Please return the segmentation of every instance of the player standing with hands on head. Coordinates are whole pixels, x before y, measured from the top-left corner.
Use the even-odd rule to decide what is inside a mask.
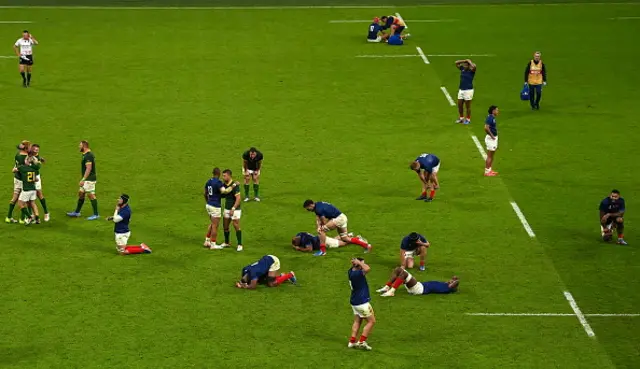
[[[113,216],[107,218],[107,221],[114,221],[114,231],[117,251],[122,255],[138,254],[147,253],[151,253],[152,251],[146,244],[142,243],[139,245],[126,245],[131,234],[129,227],[131,216],[131,210],[129,204],[130,197],[126,194],[122,194],[117,200],[117,202]]]
[[[351,292],[350,303],[352,307],[354,318],[351,335],[348,345],[349,348],[360,348],[368,350],[373,348],[367,344],[367,339],[376,322],[374,311],[370,303],[370,297],[368,284],[366,278],[366,274],[372,269],[365,263],[363,258],[355,258],[351,260],[352,267],[348,271],[348,275]],[[366,323],[359,340],[355,340],[360,328],[364,319]]]
[[[16,41],[14,45],[14,51],[19,59],[19,70],[23,80],[23,87],[28,87],[30,86],[33,61],[33,46],[38,45],[38,41],[30,34],[28,30],[23,30],[23,36]]]
[[[459,118],[455,123],[470,124],[471,116],[471,105],[474,95],[473,81],[476,73],[476,65],[469,59],[464,60],[459,60],[455,61],[456,68],[460,69],[460,80],[457,105],[459,113]],[[466,106],[467,114],[465,119],[464,112],[464,106]]]
[[[527,65],[524,76],[525,84],[527,84],[529,88],[529,97],[532,110],[539,110],[542,90],[542,86],[546,86],[547,82],[546,65],[541,61],[541,52],[536,51],[532,60]]]
[[[250,181],[253,180],[254,200],[260,203],[259,192],[259,180],[261,172],[263,158],[263,154],[254,147],[252,147],[247,151],[242,154],[243,164],[245,202],[250,201],[249,193]]]
[[[600,219],[602,236],[603,240],[607,242],[611,240],[612,236],[612,229],[616,227],[618,238],[617,243],[621,245],[629,245],[624,239],[624,216],[626,208],[624,199],[620,197],[620,192],[614,188],[609,196],[602,200],[599,207],[599,215]]]
[[[486,159],[484,176],[488,176],[490,177],[499,175],[497,174],[499,173],[492,170],[492,166],[495,154],[498,147],[498,134],[496,118],[499,114],[499,110],[497,106],[493,105],[489,107],[484,129],[486,133],[485,139],[485,143],[487,151],[487,159]]]
[[[67,213],[67,216],[72,217],[80,217],[82,208],[85,200],[85,195],[88,194],[93,210],[94,214],[86,219],[89,220],[94,220],[99,219],[98,206],[97,199],[95,193],[95,188],[97,179],[96,172],[95,157],[89,146],[89,142],[82,140],[79,145],[80,152],[82,153],[81,168],[82,179],[79,183],[80,188],[79,189],[77,206],[75,211]]]

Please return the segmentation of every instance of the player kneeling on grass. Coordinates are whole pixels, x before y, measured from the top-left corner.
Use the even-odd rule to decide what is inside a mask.
[[[127,243],[131,233],[129,227],[131,216],[131,210],[129,204],[129,196],[123,193],[117,200],[117,202],[113,216],[107,218],[107,221],[114,221],[114,231],[117,251],[122,255],[151,253],[152,251],[146,244],[142,243],[139,245],[127,245]]]
[[[292,244],[293,248],[297,251],[306,252],[316,252],[320,250],[320,245],[323,244],[330,248],[337,248],[346,246],[348,244],[340,239],[340,235],[333,238],[326,238],[326,234],[324,232],[320,232],[318,236],[315,236],[307,232],[301,232],[295,235],[292,239]]]
[[[430,245],[430,244],[425,237],[415,232],[413,232],[402,239],[401,243],[400,252],[401,264],[403,268],[411,269],[414,265],[414,255],[420,255],[420,271],[424,271],[426,269],[425,265],[425,261],[427,253],[427,249]]]
[[[604,199],[600,204],[599,211],[602,239],[608,243],[612,238],[613,228],[616,229],[618,238],[617,243],[621,245],[628,245],[623,236],[624,230],[624,223],[625,203],[624,199],[620,197],[620,192],[614,188],[609,196]]]
[[[355,258],[351,260],[351,267],[348,271],[349,282],[351,290],[350,303],[352,307],[354,318],[351,335],[348,345],[349,348],[360,348],[368,350],[373,348],[366,343],[367,338],[370,334],[376,322],[374,311],[370,303],[370,297],[368,284],[366,279],[366,275],[371,269],[362,258]],[[359,340],[357,342],[356,337],[364,320],[366,320],[366,324],[363,329]]]
[[[385,42],[389,35],[382,32],[383,28],[380,24],[380,19],[376,17],[370,25],[369,24],[368,31],[367,42],[376,43]]]
[[[404,284],[409,294],[414,295],[424,295],[433,293],[442,294],[446,294],[456,292],[459,284],[459,280],[457,276],[453,276],[451,280],[444,282],[437,281],[421,282],[417,281],[413,276],[401,267],[397,267],[393,271],[389,280],[384,287],[381,288],[375,291],[381,294],[382,297],[387,297],[394,296],[396,290],[400,285]]]
[[[240,281],[236,282],[236,287],[238,288],[255,290],[258,284],[265,284],[269,287],[276,287],[288,280],[295,284],[298,282],[293,271],[285,274],[277,274],[280,268],[280,261],[275,255],[265,255],[258,261],[246,266],[242,269]]]

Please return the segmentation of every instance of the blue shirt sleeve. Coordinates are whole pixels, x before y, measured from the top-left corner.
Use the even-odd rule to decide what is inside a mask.
[[[600,203],[599,210],[604,212],[608,211],[607,210],[608,205],[607,202],[608,197],[607,199],[605,199]]]
[[[420,234],[419,239],[420,241],[424,243],[428,242],[427,241],[425,237],[421,235]]]

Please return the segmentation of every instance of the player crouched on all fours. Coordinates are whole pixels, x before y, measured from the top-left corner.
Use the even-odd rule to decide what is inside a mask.
[[[602,239],[607,242],[612,240],[613,227],[616,229],[618,238],[617,240],[617,244],[624,245],[628,245],[623,236],[624,228],[624,214],[626,210],[624,198],[620,197],[620,192],[614,188],[609,196],[602,200],[599,207],[599,213]]]
[[[129,196],[123,193],[117,200],[117,202],[113,216],[107,218],[107,221],[114,221],[114,231],[117,251],[122,255],[150,253],[153,252],[146,244],[142,243],[139,245],[126,245],[131,234],[129,227],[132,212],[129,203]]]
[[[404,284],[409,294],[414,295],[424,295],[433,293],[442,294],[446,294],[456,292],[459,284],[459,280],[457,276],[453,276],[451,280],[444,282],[437,281],[421,282],[417,281],[413,276],[401,267],[398,267],[393,270],[389,280],[384,287],[381,288],[375,291],[381,294],[382,297],[390,297],[395,295],[395,291],[400,285]]]
[[[255,290],[258,284],[265,284],[269,287],[276,287],[288,280],[295,284],[298,282],[293,271],[285,274],[276,275],[280,268],[280,261],[275,255],[265,255],[258,261],[246,266],[242,269],[240,281],[236,282],[235,287],[243,289],[248,289]]]
[[[292,246],[296,251],[307,252],[316,252],[320,251],[320,245],[325,243],[325,247],[332,248],[337,248],[346,246],[349,244],[341,240],[339,235],[333,238],[327,238],[325,232],[319,232],[319,236],[315,236],[307,232],[300,232],[292,238]],[[352,232],[348,236],[353,237]]]

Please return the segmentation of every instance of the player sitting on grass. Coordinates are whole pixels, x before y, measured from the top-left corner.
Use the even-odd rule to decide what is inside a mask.
[[[383,28],[380,24],[380,19],[376,17],[370,25],[369,24],[368,31],[367,42],[376,43],[385,42],[389,35],[382,32]]]
[[[425,282],[419,282],[409,273],[404,269],[400,267],[396,267],[393,271],[389,280],[384,287],[381,288],[375,291],[381,294],[382,297],[387,297],[394,296],[396,290],[400,285],[404,284],[409,294],[414,295],[424,295],[432,293],[445,294],[456,292],[459,284],[459,280],[457,276],[453,276],[452,279],[446,282],[433,281]]]
[[[276,287],[289,279],[295,285],[297,282],[294,271],[276,276],[280,268],[280,261],[275,255],[264,255],[261,259],[254,263],[246,266],[242,269],[240,281],[236,282],[235,286],[238,288],[255,290],[258,284],[265,284],[269,287]]]
[[[292,239],[292,245],[295,250],[303,252],[312,252],[320,250],[320,244],[324,243],[326,247],[333,248],[337,248],[342,247],[347,245],[347,243],[341,240],[339,235],[333,238],[326,238],[326,234],[324,232],[320,232],[318,236],[315,236],[307,232],[301,232],[295,235]]]
[[[432,202],[435,196],[435,192],[439,187],[439,183],[437,175],[440,167],[440,159],[436,156],[432,154],[423,153],[413,161],[410,164],[409,169],[416,172],[418,175],[422,185],[422,194],[415,200],[423,200],[427,202]],[[427,197],[427,192],[430,195]]]
[[[427,249],[430,245],[430,244],[425,237],[415,232],[413,232],[402,239],[401,243],[400,252],[401,264],[403,268],[411,269],[414,265],[414,255],[420,255],[420,271],[424,271],[426,269],[425,264]]]
[[[607,242],[611,241],[612,238],[613,228],[615,228],[618,236],[617,243],[621,245],[628,245],[623,236],[624,228],[624,223],[625,203],[624,199],[620,197],[620,192],[614,188],[609,196],[602,200],[599,209],[599,213],[601,228],[602,239]]]
[[[317,232],[322,233],[327,232],[336,228],[342,241],[358,245],[364,248],[366,252],[370,252],[373,246],[361,237],[350,237],[347,227],[348,218],[343,213],[330,203],[324,202],[315,202],[309,199],[303,203],[303,207],[308,211],[316,213],[316,218]],[[326,255],[326,245],[321,242],[320,245],[320,250],[313,255],[317,256],[322,256]]]

